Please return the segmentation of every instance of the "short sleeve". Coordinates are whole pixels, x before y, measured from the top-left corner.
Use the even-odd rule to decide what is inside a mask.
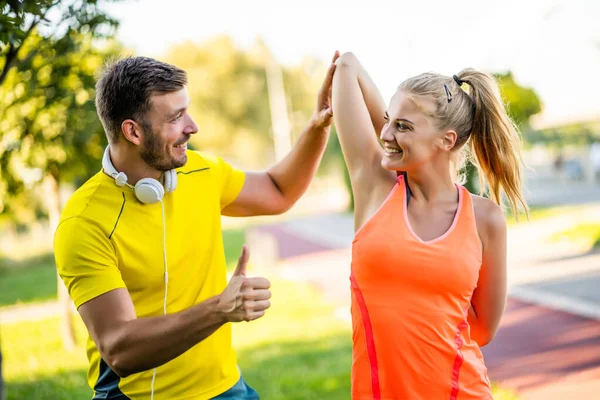
[[[243,187],[245,179],[245,174],[242,170],[235,168],[223,160],[219,158],[218,161],[220,165],[221,179],[221,209],[222,209],[234,201],[240,193]]]
[[[72,217],[60,222],[54,237],[54,252],[58,272],[77,308],[88,301],[105,293],[118,288],[126,288],[118,266],[114,248],[110,240],[98,225],[92,221],[79,217]]]
[[[239,195],[243,187],[245,180],[245,172],[236,168],[221,158],[206,153],[196,152],[200,156],[205,164],[213,171],[214,184],[219,194],[221,210],[234,201]]]

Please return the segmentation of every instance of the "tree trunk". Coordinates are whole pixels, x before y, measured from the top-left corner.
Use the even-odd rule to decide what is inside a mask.
[[[75,346],[75,336],[72,315],[73,307],[67,290],[61,278],[57,274],[57,287],[58,301],[61,312],[61,334],[64,347],[68,350],[72,350]],[[53,165],[43,181],[46,189],[45,200],[49,218],[51,232],[55,233],[60,217],[61,209],[61,205],[59,187],[59,175],[58,168]]]

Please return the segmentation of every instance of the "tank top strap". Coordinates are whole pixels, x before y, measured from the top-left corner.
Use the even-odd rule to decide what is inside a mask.
[[[462,202],[461,209],[456,211],[460,211],[461,216],[468,218],[470,220],[475,221],[475,217],[473,200],[471,194],[467,188],[461,185],[457,184],[457,188],[461,191]]]
[[[461,192],[461,196],[462,200],[461,209],[456,211],[460,213],[455,229],[458,233],[462,242],[473,240],[476,243],[478,247],[481,246],[481,241],[479,237],[475,216],[474,205],[473,199],[471,193],[463,185],[456,185]]]

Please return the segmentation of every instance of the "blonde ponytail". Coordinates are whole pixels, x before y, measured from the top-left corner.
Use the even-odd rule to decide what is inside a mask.
[[[474,116],[470,138],[470,146],[471,162],[478,168],[481,194],[488,186],[490,198],[499,205],[502,200],[502,192],[504,192],[515,216],[517,216],[520,207],[528,214],[528,208],[522,192],[522,169],[521,140],[518,129],[508,115],[501,97],[497,83],[491,76],[471,69],[465,69],[456,76],[469,86],[469,96],[473,101]]]

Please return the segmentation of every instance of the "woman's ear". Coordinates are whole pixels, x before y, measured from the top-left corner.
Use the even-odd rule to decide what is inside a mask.
[[[449,151],[453,149],[458,137],[457,133],[453,130],[447,130],[441,138],[441,147],[440,147],[442,150]]]

